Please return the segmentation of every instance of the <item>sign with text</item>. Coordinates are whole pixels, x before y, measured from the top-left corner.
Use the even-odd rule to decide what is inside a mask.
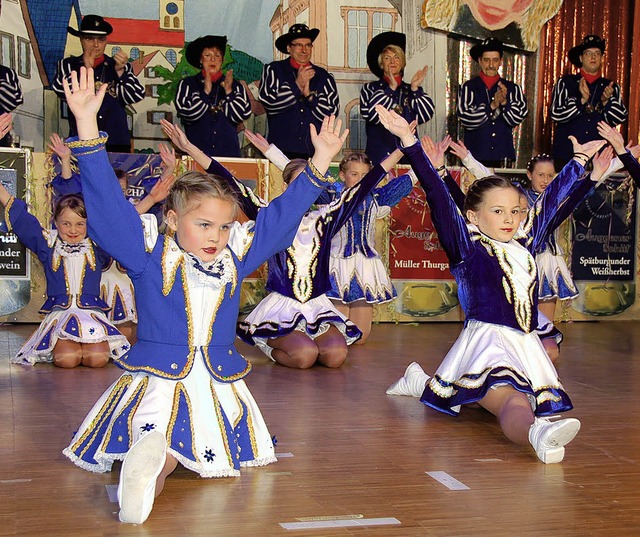
[[[449,267],[447,256],[441,246],[435,229],[431,220],[430,212],[423,189],[418,184],[410,194],[392,209],[389,231],[390,235],[390,244],[389,267],[391,278],[395,280],[453,280]],[[459,172],[452,171],[453,176],[459,183]]]
[[[0,279],[25,280],[30,280],[30,265],[28,252],[25,246],[20,242],[15,234],[8,231],[8,227],[4,219],[4,210],[0,219]],[[0,182],[14,197],[20,197],[20,193],[25,192],[25,179],[27,168],[27,151],[19,149],[3,149],[0,153]]]

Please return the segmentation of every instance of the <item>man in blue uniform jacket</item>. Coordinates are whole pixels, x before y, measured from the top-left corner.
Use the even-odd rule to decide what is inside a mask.
[[[98,115],[98,128],[109,135],[107,151],[131,153],[131,136],[127,118],[126,106],[141,101],[145,95],[145,90],[134,74],[126,54],[120,49],[112,58],[104,53],[107,43],[107,36],[113,32],[112,26],[99,15],[86,15],[82,20],[79,31],[68,26],[68,32],[73,35],[79,37],[83,51],[83,55],[62,59],[58,64],[56,74],[51,87],[63,102],[65,98],[62,81],[66,78],[69,83],[71,71],[79,72],[81,66],[93,68],[97,87],[103,84],[108,84],[108,89]],[[77,136],[76,122],[73,114],[69,113],[70,136]]]
[[[481,70],[478,76],[464,83],[460,88],[457,107],[457,116],[465,129],[464,142],[475,158],[488,167],[510,167],[516,157],[513,139],[513,129],[523,121],[528,112],[527,101],[520,86],[501,77],[498,71],[502,62],[503,52],[503,43],[497,39],[489,38],[473,46],[470,51],[471,58],[478,62]]]
[[[602,76],[602,64],[606,43],[601,37],[592,34],[586,36],[582,43],[570,49],[568,55],[570,62],[581,71],[577,74],[563,75],[555,84],[552,97],[551,117],[556,124],[553,148],[553,156],[558,170],[573,157],[572,146],[568,138],[571,134],[581,143],[590,140],[600,138],[597,128],[599,122],[603,121],[614,127],[627,120],[628,112],[621,99],[620,86],[615,82]]]
[[[339,102],[335,79],[326,70],[311,63],[310,59],[313,49],[313,44],[319,33],[319,28],[310,29],[306,24],[295,24],[290,27],[288,32],[280,36],[274,44],[281,53],[290,55],[287,59],[270,63],[264,67],[260,83],[259,98],[266,110],[268,119],[268,141],[281,149],[288,158],[308,158],[314,153],[309,133],[309,126],[312,122],[319,129],[325,117],[338,114]]]

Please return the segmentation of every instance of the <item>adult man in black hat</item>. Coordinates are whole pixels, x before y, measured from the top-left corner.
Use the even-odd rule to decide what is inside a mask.
[[[556,124],[553,147],[553,156],[556,161],[556,167],[563,165],[573,157],[572,145],[567,136],[574,135],[579,143],[600,138],[597,128],[598,123],[603,120],[614,127],[627,119],[628,113],[621,99],[620,88],[617,83],[602,76],[602,63],[606,43],[601,37],[592,34],[585,37],[582,43],[570,49],[568,55],[570,62],[581,71],[577,74],[564,75],[555,84],[552,97],[551,117]]]
[[[237,132],[238,124],[248,119],[251,113],[251,104],[244,86],[233,79],[233,70],[229,69],[224,76],[221,69],[223,65],[227,42],[226,36],[207,35],[191,42],[186,49],[186,59],[193,66],[201,69],[200,73],[184,78],[179,84],[174,102],[179,115],[184,123],[186,134],[190,141],[209,156],[217,156],[240,157],[240,149]]]
[[[0,115],[11,112],[16,108],[23,103],[23,96],[17,75],[13,69],[0,65]],[[8,147],[11,141],[10,131],[0,137],[0,147]]]
[[[275,45],[278,50],[291,56],[284,60],[271,62],[264,67],[260,84],[259,97],[267,112],[268,120],[268,141],[276,145],[290,158],[309,158],[313,152],[313,148],[310,137],[309,125],[314,124],[318,131],[324,118],[330,115],[337,115],[339,110],[339,100],[334,78],[326,70],[311,63],[310,59],[313,48],[313,42],[319,34],[319,29],[310,29],[306,24],[293,24],[287,32],[276,39]]]
[[[100,130],[108,133],[107,151],[131,153],[131,136],[127,121],[126,106],[141,101],[145,95],[145,90],[133,73],[126,54],[120,50],[112,58],[104,53],[107,42],[107,36],[113,32],[112,26],[99,15],[86,15],[82,20],[79,31],[68,26],[67,31],[72,35],[79,37],[83,51],[83,55],[62,59],[58,64],[56,74],[51,86],[60,99],[64,100],[63,80],[70,82],[71,71],[79,72],[81,66],[93,68],[97,88],[104,84],[108,84],[108,89],[98,115],[98,125]],[[75,136],[77,132],[75,118],[69,113],[70,136]]]
[[[434,102],[424,91],[422,87],[427,71],[427,65],[415,72],[409,83],[403,81],[404,69],[406,65],[406,34],[390,31],[378,34],[372,39],[367,48],[367,62],[370,70],[379,80],[364,84],[360,94],[360,112],[366,123],[367,141],[366,152],[372,162],[377,163],[382,161],[385,157],[396,149],[396,139],[380,122],[374,107],[379,104],[402,115],[409,123],[415,120],[420,125],[430,120],[434,112]]]
[[[465,128],[464,143],[478,161],[489,167],[510,167],[516,158],[513,140],[513,129],[523,121],[528,112],[527,101],[520,86],[501,77],[498,72],[503,56],[503,43],[497,39],[489,38],[473,46],[470,51],[471,58],[477,62],[481,70],[478,76],[464,83],[459,90],[457,109],[457,116]]]

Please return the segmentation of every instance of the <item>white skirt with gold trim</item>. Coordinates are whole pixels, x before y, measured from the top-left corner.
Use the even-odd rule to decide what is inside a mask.
[[[547,249],[535,256],[539,280],[539,291],[538,296],[539,300],[548,300],[552,299],[567,300],[574,299],[580,295],[578,291],[564,257],[560,254],[554,255]]]
[[[244,320],[238,323],[237,334],[242,340],[250,344],[255,345],[273,360],[271,354],[273,349],[268,344],[268,340],[284,336],[294,331],[301,331],[313,340],[325,333],[331,326],[335,326],[345,337],[347,345],[351,345],[361,338],[362,333],[352,321],[339,312],[325,294],[303,303],[275,292],[270,292]]]
[[[470,320],[426,386],[421,398],[422,402],[445,413],[457,415],[461,406],[481,400],[492,387],[508,385],[529,396],[535,414],[541,416],[554,414],[571,409],[572,405],[540,340],[536,333],[526,333],[509,327],[474,320]]]
[[[237,476],[241,467],[265,465],[276,461],[273,441],[257,404],[243,380],[230,383],[221,383],[212,379],[205,366],[201,354],[198,354],[188,375],[180,381],[169,380],[143,373],[125,373],[104,392],[87,415],[64,454],[80,467],[93,472],[105,472],[110,470],[114,460],[122,460],[131,446],[146,432],[157,429],[167,438],[167,453],[177,459],[182,465],[204,477],[218,477]]]
[[[369,258],[358,252],[349,257],[330,257],[330,279],[332,288],[327,294],[328,298],[341,300],[345,305],[362,299],[372,304],[389,302],[394,299],[397,295],[387,271],[379,257]]]
[[[129,350],[130,345],[126,338],[107,318],[103,310],[93,309],[84,309],[74,306],[64,310],[54,310],[47,314],[38,328],[27,341],[11,361],[15,363],[30,365],[40,362],[52,362],[54,348],[59,339],[64,339],[85,344],[92,344],[106,341],[109,345],[111,359],[124,355]]]
[[[137,314],[135,304],[133,283],[125,272],[121,271],[116,262],[112,262],[108,269],[102,273],[100,285],[101,289],[100,293],[102,298],[111,309],[107,314],[110,321],[116,325],[127,322],[137,323]]]

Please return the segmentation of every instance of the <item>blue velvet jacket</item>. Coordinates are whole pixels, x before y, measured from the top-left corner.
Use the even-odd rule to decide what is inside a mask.
[[[24,245],[36,255],[43,265],[47,286],[47,299],[39,311],[46,314],[56,309],[62,310],[75,306],[85,309],[99,309],[106,312],[111,309],[100,297],[100,281],[103,268],[109,264],[111,259],[107,254],[98,248],[89,240],[89,249],[84,259],[81,293],[77,296],[74,305],[74,297],[69,294],[68,274],[64,263],[60,256],[56,254],[55,243],[60,240],[55,232],[43,229],[38,220],[28,212],[26,204],[21,200],[12,198],[5,208],[5,220],[10,223],[9,231],[13,231]]]
[[[636,158],[628,151],[623,154],[618,156],[622,162],[629,173],[636,186],[636,188],[640,188],[640,164]]]
[[[147,249],[141,220],[134,207],[124,198],[104,150],[105,138],[70,144],[79,161],[90,233],[100,245],[124,266],[134,285],[139,320],[136,343],[127,354],[114,361],[123,369],[134,372],[141,371],[164,378],[176,380],[184,378],[190,371],[197,352],[201,350],[208,370],[212,377],[221,382],[233,382],[247,375],[252,367],[234,347],[235,329],[239,309],[241,281],[271,256],[291,244],[301,219],[323,188],[322,178],[318,178],[307,168],[289,189],[258,214],[255,223],[245,224],[247,233],[243,245],[235,251],[228,246],[219,256],[230,257],[233,277],[223,288],[218,309],[209,328],[209,342],[200,348],[194,344],[192,326],[199,311],[192,311],[183,272],[188,257],[170,237],[160,235],[151,250]],[[109,200],[107,210],[104,200]],[[234,229],[242,227],[236,223]]]
[[[331,250],[331,240],[360,206],[375,186],[388,174],[380,165],[376,165],[357,185],[343,191],[336,200],[305,215],[300,227],[309,228],[308,238],[312,245],[309,251],[303,250],[303,255],[311,254],[311,259],[305,259],[303,264],[297,256],[295,244],[278,252],[269,259],[266,288],[298,301],[305,302],[322,295],[331,289],[329,277],[329,261]],[[256,218],[264,209],[265,204],[248,189],[238,181],[216,161],[212,159],[212,164],[207,172],[226,177],[241,197],[242,209],[250,219]],[[296,178],[284,192],[288,192],[298,182]]]
[[[517,304],[507,276],[496,253],[492,247],[492,240],[480,233],[471,231],[444,182],[434,169],[418,143],[404,150],[425,191],[431,212],[431,217],[441,244],[449,259],[451,271],[458,284],[458,295],[467,320],[471,319],[506,326],[528,333],[537,328],[537,279],[533,277],[528,304]],[[565,210],[564,205],[571,190],[585,171],[581,165],[572,159],[539,198],[524,224],[525,235],[517,241],[531,253],[547,241],[549,236],[560,223],[554,216],[560,209]],[[530,270],[535,272],[535,263],[531,257]]]
[[[369,238],[374,234],[370,230],[374,225],[379,206],[393,207],[412,191],[413,187],[411,179],[408,175],[403,175],[389,181],[386,185],[374,189],[371,193],[367,195],[362,204],[353,214],[340,230],[338,236],[332,241],[332,253],[337,256],[344,257],[350,257],[357,253],[361,253],[368,258],[373,258],[379,256]],[[336,191],[341,193],[345,186]]]

